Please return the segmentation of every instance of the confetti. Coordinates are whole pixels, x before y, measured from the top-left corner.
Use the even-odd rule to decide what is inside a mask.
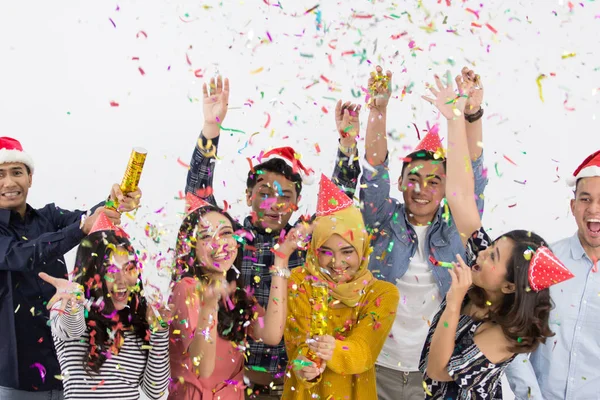
[[[542,82],[541,81],[546,78],[547,78],[547,76],[543,74],[541,74],[537,77],[536,82],[538,88],[539,96],[542,102],[544,102],[542,86]]]
[[[46,372],[46,368],[41,364],[37,362],[31,365],[30,364],[30,368],[36,368],[38,369],[43,383],[45,383]]]
[[[250,74],[257,74],[263,71],[264,69],[264,67],[261,67],[257,69],[250,72]]]
[[[115,23],[112,19],[113,18],[109,18],[109,19],[112,24],[114,28],[116,28],[116,24]]]

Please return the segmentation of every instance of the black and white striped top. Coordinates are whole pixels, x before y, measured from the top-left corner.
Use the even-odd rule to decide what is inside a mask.
[[[70,303],[64,312],[52,311],[50,316],[53,336],[62,375],[64,388],[64,398],[71,400],[104,399],[135,400],[140,399],[139,388],[151,399],[161,399],[166,392],[170,376],[169,359],[169,330],[159,331],[151,334],[149,347],[141,348],[146,344],[134,332],[126,331],[124,335],[124,342],[118,354],[109,356],[97,374],[89,374],[84,368],[84,359],[87,359],[88,345],[90,336],[86,326],[83,307],[78,307],[78,311],[70,312]]]

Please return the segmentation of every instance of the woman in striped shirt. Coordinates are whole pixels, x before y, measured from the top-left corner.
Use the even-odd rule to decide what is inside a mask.
[[[65,399],[114,399],[127,400],[140,398],[140,388],[150,399],[159,399],[167,392],[169,373],[168,330],[166,323],[153,329],[151,325],[157,325],[151,307],[144,298],[140,275],[141,266],[125,233],[104,218],[104,223],[82,240],[77,253],[73,282],[40,273],[40,277],[57,288],[57,293],[49,302],[52,332],[63,378]]]

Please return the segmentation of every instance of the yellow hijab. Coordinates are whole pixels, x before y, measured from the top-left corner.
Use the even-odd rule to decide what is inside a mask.
[[[370,235],[367,233],[362,215],[358,208],[354,206],[350,206],[329,215],[320,216],[315,219],[311,242],[308,249],[305,267],[310,274],[325,282],[329,285],[333,298],[349,307],[355,307],[374,277],[367,268],[370,250]],[[318,262],[317,251],[333,234],[337,234],[346,240],[355,248],[361,261],[358,271],[350,281],[343,283],[336,283],[329,274],[321,272],[321,268]]]

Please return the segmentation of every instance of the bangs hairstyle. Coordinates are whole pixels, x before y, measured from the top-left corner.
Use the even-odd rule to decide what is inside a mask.
[[[515,293],[505,294],[503,298],[502,304],[498,310],[489,313],[489,319],[501,326],[504,334],[510,341],[511,345],[508,350],[515,353],[529,353],[535,351],[540,343],[545,343],[546,339],[554,335],[549,326],[549,316],[553,305],[548,288],[537,292],[529,288],[528,276],[530,263],[524,255],[527,250],[535,251],[541,246],[547,246],[546,241],[535,233],[523,230],[513,230],[499,237],[495,242],[504,238],[511,240],[513,244],[513,250],[507,261],[507,271],[506,280],[515,285]],[[485,307],[486,300],[484,290],[477,287],[472,287],[469,292],[469,296],[472,302],[479,307]]]
[[[432,161],[438,164],[443,165],[445,172],[446,168],[446,158],[436,158],[434,153],[430,151],[420,150],[411,153],[405,157],[405,161],[403,162],[400,176],[403,177],[406,169],[411,162],[416,161]]]
[[[259,176],[264,173],[267,172],[275,173],[283,176],[294,184],[296,191],[296,195],[299,197],[302,189],[302,177],[298,172],[294,172],[293,168],[280,158],[274,158],[254,166],[254,170],[249,170],[247,181],[247,189],[251,191],[256,186]]]
[[[107,358],[107,352],[117,353],[121,346],[125,330],[132,329],[140,339],[148,343],[150,334],[146,316],[147,306],[145,298],[139,294],[143,289],[139,274],[137,285],[131,292],[128,304],[123,310],[117,311],[109,297],[109,292],[106,284],[105,277],[112,264],[111,257],[118,247],[122,247],[131,255],[135,256],[135,251],[127,238],[118,236],[112,231],[99,231],[91,234],[83,239],[77,251],[74,272],[75,277],[74,281],[84,287],[85,297],[91,303],[86,320],[87,330],[90,335],[87,359],[83,361],[85,370],[89,373],[98,373]],[[109,336],[110,332],[115,332],[114,339]],[[136,264],[139,262],[135,257]]]
[[[219,301],[217,332],[222,339],[239,343],[246,341],[246,329],[245,325],[248,321],[252,321],[257,304],[255,299],[248,294],[244,288],[244,284],[239,275],[241,268],[243,256],[243,249],[239,246],[237,255],[232,267],[226,272],[226,282],[236,282],[237,288],[231,299],[235,308],[231,309]],[[175,283],[184,277],[193,277],[205,283],[208,279],[197,259],[196,248],[198,226],[201,217],[211,212],[219,213],[229,220],[235,230],[236,223],[230,215],[217,207],[213,206],[206,206],[187,215],[180,227],[176,244],[175,269],[172,279]]]

